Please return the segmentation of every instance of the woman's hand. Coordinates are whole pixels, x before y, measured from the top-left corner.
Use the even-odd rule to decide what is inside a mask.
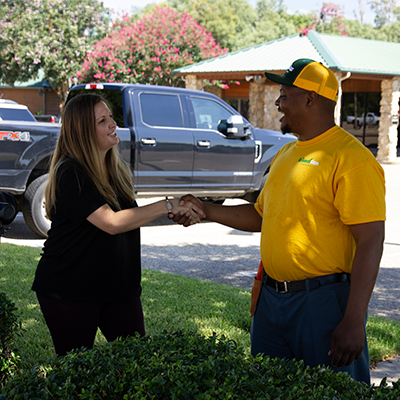
[[[202,221],[206,216],[202,209],[194,204],[190,201],[186,201],[185,203],[181,205],[180,199],[170,199],[169,201],[172,205],[172,210],[170,211],[174,216],[178,214],[187,217],[187,224],[184,226],[193,225]]]

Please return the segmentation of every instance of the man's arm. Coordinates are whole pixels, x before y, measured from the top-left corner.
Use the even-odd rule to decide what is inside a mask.
[[[364,321],[370,299],[375,283],[383,250],[384,236],[384,232],[385,228],[384,221],[378,221],[369,223],[353,225],[349,226],[356,243],[356,250],[352,268],[350,292],[345,314],[343,319],[333,333],[329,355],[332,355],[332,366],[337,367],[349,366],[353,361],[361,356],[364,345]]]
[[[206,215],[206,220],[219,223],[238,230],[253,232],[261,232],[262,217],[258,213],[254,207],[254,204],[243,204],[232,206],[227,206],[209,203],[203,203],[203,209]]]
[[[185,204],[186,201],[190,201],[196,206],[202,209],[206,215],[206,220],[219,223],[235,229],[252,232],[260,232],[261,230],[262,218],[251,203],[232,206],[227,206],[204,202],[191,195],[186,195],[181,198],[181,205]],[[172,219],[176,222],[187,227],[187,218],[183,214],[178,214]]]

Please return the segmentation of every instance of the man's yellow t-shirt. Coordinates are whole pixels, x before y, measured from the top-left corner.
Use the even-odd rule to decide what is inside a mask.
[[[274,279],[292,281],[341,272],[351,273],[352,264],[355,251],[355,244],[348,225],[385,220],[385,182],[383,169],[370,151],[355,138],[339,127],[335,126],[312,140],[292,142],[283,147],[274,158],[266,183],[255,205],[256,210],[263,218],[261,234],[261,256],[266,273]]]

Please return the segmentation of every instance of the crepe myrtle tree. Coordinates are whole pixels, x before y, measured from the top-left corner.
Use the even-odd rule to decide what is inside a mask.
[[[221,47],[207,30],[199,25],[189,14],[176,12],[166,6],[160,7],[155,7],[154,12],[133,20],[126,15],[119,21],[115,22],[115,30],[95,45],[93,50],[87,56],[81,70],[77,75],[80,82],[116,82],[137,83],[172,86],[184,86],[183,80],[179,77],[172,74],[173,69],[221,55],[226,54],[227,50]]]
[[[324,3],[320,10],[318,14],[311,15],[312,24],[306,27],[297,29],[304,35],[308,35],[309,30],[314,30],[325,33],[340,35],[345,36],[349,36],[349,29],[345,22],[344,18],[345,14],[342,9],[340,5],[333,3]]]
[[[0,80],[11,85],[16,81],[23,82],[39,77],[39,71],[43,72],[50,85],[56,92],[62,105],[69,88],[69,81],[81,67],[86,55],[101,38],[108,32],[110,24],[110,14],[98,0],[1,0],[0,15]]]

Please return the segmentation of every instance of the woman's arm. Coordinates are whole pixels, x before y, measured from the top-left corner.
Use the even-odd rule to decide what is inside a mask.
[[[99,208],[87,217],[88,221],[100,229],[112,235],[126,232],[140,227],[160,217],[169,213],[176,214],[180,212],[184,212],[190,222],[190,225],[200,222],[205,216],[203,211],[192,203],[188,202],[183,205],[179,205],[179,199],[169,199],[172,206],[172,210],[168,209],[166,200],[161,200],[145,206],[122,210],[115,212],[106,204]]]

